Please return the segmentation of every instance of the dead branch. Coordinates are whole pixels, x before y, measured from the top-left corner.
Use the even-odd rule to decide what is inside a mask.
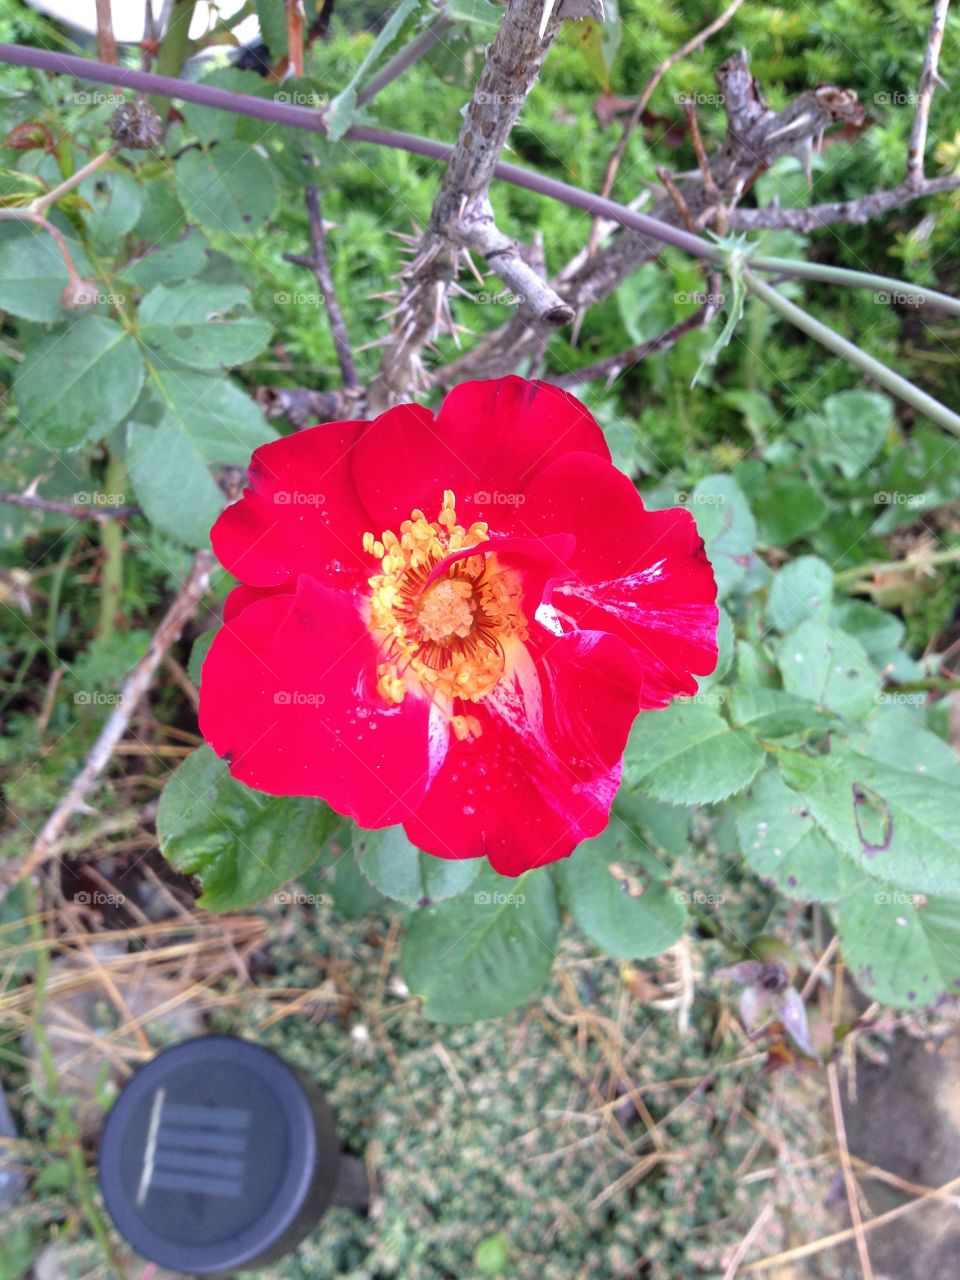
[[[292,263],[306,267],[313,272],[321,290],[341,371],[344,387],[352,391],[359,391],[359,381],[342,312],[335,289],[326,248],[326,236],[317,186],[312,184],[306,188],[305,197],[309,219],[312,249],[311,255],[283,254],[284,259]]]
[[[28,491],[23,493],[0,492],[0,503],[38,511],[67,515],[76,519],[89,519],[97,521],[129,517],[142,514],[142,509],[137,505],[91,506],[52,499],[46,499]]]
[[[15,883],[38,870],[53,854],[57,842],[73,814],[84,806],[86,796],[109,763],[129,724],[131,717],[145,695],[166,652],[179,636],[184,625],[192,617],[209,586],[210,573],[215,563],[212,551],[202,550],[196,553],[190,574],[180,593],[169,608],[154,634],[149,647],[120,686],[118,703],[107,719],[90,752],[82,769],[50,816],[25,857],[4,867],[0,881],[0,902]]]
[[[909,144],[906,172],[906,182],[914,186],[924,182],[924,163],[929,113],[936,84],[944,84],[938,73],[938,63],[946,25],[949,0],[935,0],[918,90],[916,107]]]

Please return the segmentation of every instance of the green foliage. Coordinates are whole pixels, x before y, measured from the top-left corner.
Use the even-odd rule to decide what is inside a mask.
[[[722,599],[719,667],[694,697],[639,717],[625,753],[624,784],[610,828],[563,863],[508,882],[477,862],[442,862],[414,848],[399,829],[362,834],[315,801],[264,797],[237,784],[205,747],[185,761],[163,793],[158,826],[168,858],[203,884],[202,903],[215,911],[253,905],[294,880],[351,919],[392,902],[408,917],[403,972],[430,1016],[447,1022],[492,1016],[527,1000],[548,975],[562,909],[595,947],[625,959],[656,955],[680,937],[691,902],[672,875],[702,824],[721,834],[732,880],[829,907],[846,959],[866,992],[894,1004],[929,1003],[958,979],[950,957],[957,933],[956,765],[919,693],[898,686],[938,678],[938,657],[950,642],[960,572],[953,566],[845,593],[849,572],[917,550],[955,548],[960,475],[952,442],[743,296],[735,253],[727,331],[696,332],[605,386],[582,388],[622,468],[638,478],[649,507],[688,506],[704,539]],[[119,633],[92,641],[99,565],[79,583],[68,570],[72,556],[96,560],[97,543],[60,516],[4,507],[0,519],[3,561],[37,567],[30,615],[8,606],[0,622],[0,659],[12,709],[0,747],[6,805],[34,829],[88,748],[108,705],[70,701],[85,690],[109,696],[144,646],[158,612],[227,499],[222,468],[245,467],[254,448],[277,435],[250,393],[274,385],[338,386],[337,360],[313,275],[283,258],[309,243],[301,190],[312,180],[321,187],[333,278],[355,348],[381,336],[381,293],[404,266],[395,232],[426,224],[439,176],[435,163],[187,105],[153,153],[121,152],[49,213],[97,298],[84,313],[63,305],[67,269],[49,234],[14,223],[0,224],[0,304],[8,314],[0,371],[12,394],[0,431],[0,488],[23,491],[40,476],[44,494],[87,502],[121,466],[144,515],[127,525]],[[810,16],[759,0],[695,55],[670,69],[649,105],[656,124],[632,132],[613,192],[630,201],[663,163],[676,172],[694,167],[678,97],[695,96],[708,147],[723,137],[713,71],[742,44],[771,106],[824,81],[856,89],[874,120],[869,132],[812,157],[813,191],[795,157],[780,159],[750,192],[758,204],[844,199],[899,181],[912,112],[896,104],[916,88],[928,11],[916,2],[828,0]],[[510,139],[516,161],[597,191],[619,130],[595,115],[596,88],[634,95],[655,66],[716,16],[716,5],[637,2],[563,34]],[[283,92],[330,105],[334,139],[359,121],[450,139],[503,8],[486,0],[449,0],[455,32],[362,110],[356,93],[434,11],[408,0],[361,33],[338,10],[329,39],[312,44],[303,80],[284,82]],[[960,208],[944,196],[891,221],[815,233],[757,235],[759,250],[951,285],[950,252],[960,232]],[[546,376],[563,373],[652,338],[689,313],[706,284],[700,264],[670,249],[583,316],[576,346],[561,332],[546,351]],[[960,393],[951,329],[932,313],[882,305],[869,294],[792,281],[784,292],[951,403]],[[0,148],[4,190],[34,196],[104,150],[111,107],[67,92],[69,81],[16,70],[0,106],[0,138],[23,120],[42,120],[63,142],[53,154]],[[549,270],[558,271],[582,247],[590,220],[542,197],[496,184],[490,193],[500,225],[524,242],[541,233]],[[451,299],[455,319],[482,336],[509,315],[472,297]],[[266,97],[277,86],[222,64],[203,73],[208,83]],[[285,5],[255,0],[275,60],[286,51]],[[5,35],[49,43],[49,28],[0,6]],[[35,729],[45,690],[60,663],[69,668],[47,724],[54,748]],[[953,133],[949,94],[935,94],[930,139]],[[478,1270],[510,1267],[494,1235],[477,1249]],[[189,658],[194,682],[213,633],[206,631]],[[376,351],[356,352],[363,382],[376,371]],[[956,53],[946,40],[941,70],[955,79]],[[160,694],[175,722],[176,692]],[[456,354],[442,336],[436,360]]]
[[[214,911],[238,910],[258,903],[269,895],[275,895],[323,854],[325,841],[337,822],[328,807],[318,800],[267,796],[231,779],[227,766],[205,746],[186,759],[164,789],[156,822],[161,848],[175,868],[198,879],[202,887],[200,904]]]
[[[547,978],[553,963],[560,919],[552,878],[543,868],[512,879],[500,876],[485,865],[474,880],[470,891],[439,905],[422,908],[411,918],[403,950],[403,975],[411,991],[423,998],[426,1015],[442,1023],[463,1023],[502,1014],[530,997]]]

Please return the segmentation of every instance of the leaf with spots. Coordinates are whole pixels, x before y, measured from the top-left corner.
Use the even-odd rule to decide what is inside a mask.
[[[558,865],[557,872],[564,903],[583,932],[603,950],[618,958],[635,959],[658,955],[674,944],[683,931],[686,913],[680,894],[658,882],[661,876],[649,872],[650,863],[662,876],[662,870],[654,853],[631,827],[613,816],[607,830],[596,838],[581,843],[571,856]]]
[[[845,717],[861,718],[875,707],[880,689],[880,679],[861,644],[852,636],[828,625],[818,618],[809,618],[784,637],[778,655],[778,662],[786,691]]]
[[[866,996],[896,1007],[918,1007],[930,1005],[943,994],[956,995],[960,989],[960,898],[947,896],[925,897],[921,894],[904,892],[880,880],[869,878],[830,909],[837,927],[844,963]]]
[[[736,824],[740,849],[749,866],[765,881],[771,882],[787,896],[806,901],[830,902],[841,896],[862,880],[862,873],[828,838],[817,825],[802,799],[788,788],[773,769],[767,769],[754,783],[749,794],[738,802]]]
[[[261,352],[269,340],[272,329],[268,323],[243,311],[249,300],[248,290],[238,285],[213,285],[201,282],[173,286],[157,285],[143,298],[139,310],[140,335],[163,366],[171,362],[202,370],[222,368],[247,362]]]
[[[845,854],[866,871],[903,890],[938,894],[960,892],[960,847],[957,835],[957,815],[960,810],[960,788],[931,775],[905,748],[899,767],[865,756],[847,744],[837,741],[828,755],[811,756],[798,752],[782,752],[778,758],[784,780],[802,799],[820,828]]]

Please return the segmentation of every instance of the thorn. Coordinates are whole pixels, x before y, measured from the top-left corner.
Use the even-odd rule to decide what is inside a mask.
[[[353,348],[358,353],[386,345],[391,339],[392,334],[387,334],[377,339]]]
[[[479,284],[483,285],[484,281],[484,277],[478,270],[468,250],[464,247],[461,251],[463,254],[469,269]]]
[[[543,40],[556,0],[544,0],[544,6],[539,29],[539,38]]]

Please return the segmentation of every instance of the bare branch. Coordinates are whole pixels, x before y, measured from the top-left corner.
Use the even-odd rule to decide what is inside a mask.
[[[924,179],[917,185],[906,182],[895,188],[873,192],[848,201],[824,203],[801,208],[785,209],[774,203],[762,209],[742,209],[734,211],[729,218],[730,227],[735,230],[786,229],[808,232],[825,226],[838,224],[862,225],[893,210],[904,207],[920,198],[960,190],[960,175],[955,174],[935,179]]]
[[[610,382],[618,377],[627,369],[654,355],[668,350],[684,335],[708,324],[716,313],[717,303],[712,301],[653,339],[595,363],[548,379],[554,384],[564,389],[572,389],[584,383],[605,378]]]
[[[360,385],[341,308],[335,290],[326,248],[326,238],[317,186],[311,184],[306,190],[305,197],[309,219],[312,248],[311,256],[284,254],[284,259],[312,270],[321,289],[339,362],[344,385],[347,389],[358,390]]]
[[[186,622],[192,617],[209,586],[210,573],[215,563],[212,551],[200,550],[195,556],[189,577],[155,632],[148,649],[120,686],[118,702],[97,738],[82,769],[48,819],[25,858],[4,867],[0,879],[0,902],[13,884],[38,870],[54,854],[56,844],[73,814],[84,805],[86,796],[110,761],[166,652],[178,637]]]
[[[50,499],[45,499],[29,492],[22,493],[0,492],[0,503],[43,512],[48,512],[70,516],[76,519],[89,519],[97,521],[129,517],[142,514],[142,509],[135,505],[91,506]]]
[[[906,172],[906,182],[915,186],[924,180],[924,163],[929,113],[936,84],[943,83],[938,74],[939,57],[944,35],[949,5],[949,0],[935,0],[918,90],[917,103],[909,144]]]
[[[389,84],[399,77],[441,41],[451,28],[455,25],[454,21],[443,14],[438,14],[417,37],[402,48],[368,83],[358,94],[356,100],[358,106],[362,106],[370,101]]]
[[[608,163],[601,192],[604,197],[609,196],[630,137],[643,115],[655,90],[670,69],[704,44],[727,24],[742,4],[743,0],[734,1],[710,24],[661,62],[648,81],[625,124],[621,137]],[[591,230],[589,252],[591,257],[600,238],[599,220],[595,220]]]
[[[117,51],[112,22],[111,0],[96,0],[97,38],[97,49],[98,57],[104,62],[110,64],[117,64]]]

